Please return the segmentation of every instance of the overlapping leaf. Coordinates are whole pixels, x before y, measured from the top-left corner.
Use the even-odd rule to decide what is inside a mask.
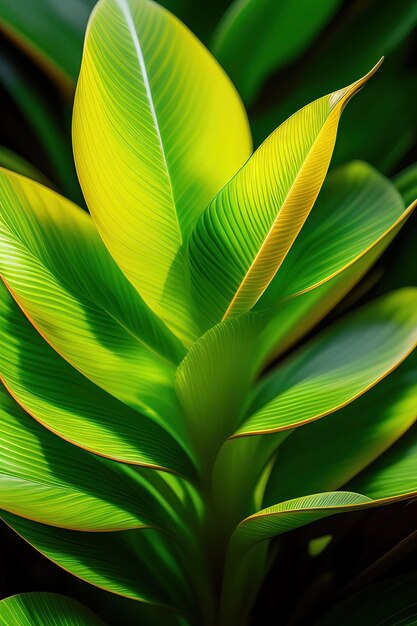
[[[251,515],[239,524],[232,539],[233,549],[244,546],[249,547],[257,542],[299,527],[332,514],[375,506],[414,496],[417,492],[417,457],[416,428],[413,427],[392,447],[358,476],[345,486],[351,491],[338,491],[309,495],[276,504]],[[354,493],[353,489],[361,490]]]
[[[409,214],[412,208],[405,209],[401,196],[390,182],[367,164],[360,162],[353,162],[330,173],[324,184],[317,201],[304,226],[259,305],[261,306],[276,305],[280,298],[309,290],[325,282],[354,263]]]
[[[234,435],[239,436],[276,432],[299,426],[332,412],[350,402],[374,385],[398,365],[414,348],[417,343],[417,290],[410,288],[390,294],[370,304],[335,325],[293,356],[262,382],[255,394],[250,415]]]
[[[336,413],[295,430],[280,447],[267,487],[263,506],[313,493],[338,489],[386,450],[417,420],[417,351],[414,351],[399,368],[366,394]]]
[[[316,199],[327,171],[335,141],[339,119],[343,109],[352,96],[362,87],[378,67],[377,65],[368,75],[349,86],[317,100],[300,110],[280,126],[264,143],[238,173],[216,197],[199,219],[191,236],[189,253],[192,284],[203,328],[213,325],[223,319],[250,310],[271,282],[303,225]]]
[[[136,555],[136,551],[146,547],[141,532],[147,533],[152,531],[139,531],[140,535],[134,531],[99,533],[78,532],[65,529],[51,527],[15,516],[9,513],[1,513],[2,518],[9,526],[46,557],[70,573],[93,585],[112,593],[136,600],[156,604],[166,604],[169,600],[152,575],[146,560],[142,561]]]
[[[88,205],[106,244],[122,269],[144,298],[161,317],[187,341],[196,337],[186,303],[185,271],[181,248],[196,217],[249,156],[251,145],[246,115],[238,96],[226,75],[193,35],[165,9],[147,0],[101,0],[89,24],[75,103],[73,129],[75,158],[80,179]]]
[[[416,205],[414,204],[408,207],[397,223],[387,230],[381,238],[362,256],[346,269],[316,288],[291,299],[284,301],[280,300],[274,304],[271,297],[270,320],[260,334],[259,347],[259,356],[261,363],[264,359],[281,354],[311,329],[353,288],[385,250],[406,222]],[[269,298],[268,289],[258,303],[259,310],[265,308],[264,304]]]
[[[57,354],[42,338],[28,321],[12,299],[5,286],[0,285],[0,327],[1,331],[0,354],[0,376],[9,391],[24,409],[44,426],[70,442],[98,454],[121,461],[189,475],[192,471],[188,457],[172,437],[152,420],[133,410],[92,383]]]
[[[145,481],[134,483],[122,475],[115,464],[96,457],[62,440],[45,429],[23,411],[2,387],[0,391],[1,409],[0,413],[1,431],[0,479],[1,483],[0,508],[43,523],[79,530],[113,530],[151,526],[156,524],[158,506],[152,500]]]
[[[211,458],[231,432],[236,428],[241,411],[255,374],[255,353],[257,326],[257,321],[250,313],[220,323],[203,335],[192,347],[178,368],[176,378],[176,389],[182,405],[186,429],[193,444],[198,452],[197,456],[203,464]]]
[[[3,170],[0,173],[0,272],[21,308],[51,345],[68,361],[94,382],[119,399],[156,419],[166,418],[167,428],[171,426],[175,405],[173,386],[174,363],[181,351],[170,333],[147,307],[113,261],[100,239],[90,217],[83,211],[50,190],[28,179]]]
[[[0,601],[0,622],[9,626],[105,626],[104,622],[88,609],[77,601],[59,594],[42,592],[29,592],[9,597]]]

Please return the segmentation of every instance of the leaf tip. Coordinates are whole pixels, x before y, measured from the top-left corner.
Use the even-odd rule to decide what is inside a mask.
[[[329,103],[330,101],[330,109],[333,110],[339,103],[343,109],[350,100],[368,81],[378,70],[382,64],[384,60],[384,56],[383,55],[370,71],[361,78],[356,81],[348,86],[330,94]]]

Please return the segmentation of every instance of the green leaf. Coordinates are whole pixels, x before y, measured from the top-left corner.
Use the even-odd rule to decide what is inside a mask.
[[[392,578],[367,587],[347,598],[336,606],[317,622],[317,626],[356,626],[360,624],[395,626],[414,626],[417,622],[416,592],[417,580],[417,573],[413,572]]]
[[[103,621],[101,620],[88,609],[77,601],[55,593],[31,592],[9,597],[0,601],[0,622],[8,626],[105,626]]]
[[[129,481],[119,472],[116,464],[98,458],[62,440],[42,427],[19,407],[1,386],[0,393],[0,415],[1,433],[0,478],[1,482],[0,507],[13,513],[44,523],[77,530],[113,530],[155,526],[158,508],[152,501],[145,486]]]
[[[403,197],[405,202],[414,202],[417,197],[417,163],[414,163],[401,172],[394,178],[394,182],[398,190]]]
[[[289,63],[305,49],[330,19],[340,4],[341,0],[294,0],[290,2],[277,2],[273,0],[235,0],[231,4],[215,30],[212,43],[213,52],[232,79],[247,104],[252,103],[265,78],[272,72]]]
[[[405,208],[401,197],[392,184],[367,164],[360,162],[354,162],[334,170],[326,179],[317,201],[307,220],[259,305],[265,307],[276,304],[280,298],[305,292],[322,284],[350,266],[380,241],[390,230],[395,228],[405,217]],[[412,211],[411,206],[406,212],[407,216]]]
[[[64,3],[60,0],[38,0],[32,5],[24,1],[16,2],[12,0],[0,0],[0,18],[1,28],[10,38],[17,45],[46,71],[60,82],[66,91],[70,92],[74,89],[80,65],[85,28],[89,14],[94,5],[94,0],[74,0],[70,3]]]
[[[89,215],[57,194],[34,182],[1,169],[0,174],[0,272],[15,299],[37,329],[60,354],[85,376],[120,400],[160,422],[165,418],[167,427],[172,429],[175,400],[173,384],[176,361],[183,352],[167,329],[147,307],[111,258],[100,238]]]
[[[250,155],[251,141],[247,118],[241,102],[227,76],[196,38],[168,11],[148,0],[100,0],[89,23],[75,102],[73,124],[74,149],[78,173],[87,203],[108,248],[126,275],[150,306],[188,343],[197,337],[188,309],[183,246],[197,216]]]
[[[257,334],[257,321],[250,313],[222,322],[211,329],[195,342],[178,368],[176,378],[177,393],[182,405],[186,431],[197,452],[197,458],[205,465],[211,460],[223,442],[235,430],[245,400],[256,372],[255,367],[256,359],[255,342]]]
[[[264,509],[244,519],[238,526],[232,538],[234,549],[239,545],[240,549],[247,549],[256,543],[290,531],[331,515],[364,508],[374,503],[371,499],[361,494],[348,491],[335,491],[310,495],[283,502]]]
[[[331,413],[347,404],[365,392],[401,363],[417,344],[417,289],[408,288],[394,292],[368,305],[334,325],[296,353],[262,381],[256,390],[248,418],[232,437],[276,432],[300,426]]]
[[[379,499],[394,496],[408,495],[412,493],[417,494],[417,426],[414,426],[394,445],[377,459],[360,474],[349,482],[347,488],[357,488],[373,499]]]
[[[91,584],[105,590],[131,599],[153,604],[168,604],[168,598],[158,583],[145,559],[140,558],[143,549],[146,556],[150,556],[146,548],[146,534],[153,531],[130,531],[106,533],[88,533],[51,527],[2,512],[1,515],[5,522],[24,539],[45,556],[66,571]],[[155,553],[149,560],[150,565],[155,558]]]
[[[267,486],[264,501],[264,507],[277,502],[318,492],[338,489],[390,447],[417,420],[417,351],[415,350],[398,368],[379,384],[358,399],[339,411],[296,430],[280,446]]]
[[[152,420],[133,410],[92,383],[57,354],[42,338],[21,312],[4,286],[0,284],[0,326],[2,339],[0,343],[0,376],[8,390],[22,407],[41,424],[64,439],[89,451],[116,460],[189,475],[193,473],[191,464],[185,453],[168,433]]]
[[[261,331],[258,348],[260,362],[271,359],[281,354],[310,330],[341,301],[366,273],[373,264],[385,250],[406,222],[416,205],[409,206],[397,223],[386,231],[379,241],[374,244],[367,252],[350,266],[323,284],[307,292],[284,301],[279,301],[269,312],[270,320]],[[256,308],[262,310],[264,298],[261,298]],[[268,289],[264,296],[268,299]]]
[[[302,227],[316,199],[326,174],[335,142],[339,118],[345,105],[378,68],[379,63],[368,75],[347,87],[314,101],[296,113],[277,129],[256,152],[248,162],[216,197],[198,220],[190,240],[190,267],[192,284],[203,327],[208,328],[223,319],[250,310],[271,282]]]

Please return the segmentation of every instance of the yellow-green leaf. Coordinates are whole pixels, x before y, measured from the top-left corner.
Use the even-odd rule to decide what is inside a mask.
[[[351,85],[310,103],[287,120],[267,139],[246,164],[216,197],[198,220],[190,240],[190,259],[192,284],[203,328],[212,325],[223,319],[250,310],[271,282],[303,225],[318,195],[329,165],[336,138],[338,123],[344,107],[379,67],[380,63],[364,77]]]
[[[184,281],[185,274],[182,246],[197,216],[250,155],[251,143],[246,115],[237,93],[225,74],[198,40],[170,13],[155,3],[147,0],[100,0],[88,26],[80,76],[77,88],[73,124],[74,151],[79,176],[87,203],[106,244],[119,265],[150,306],[187,341],[196,337],[187,309]]]

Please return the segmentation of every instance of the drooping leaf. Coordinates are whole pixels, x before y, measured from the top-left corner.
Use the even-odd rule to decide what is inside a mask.
[[[168,599],[152,575],[146,562],[140,560],[140,551],[143,546],[143,535],[152,531],[130,531],[106,533],[89,533],[51,527],[10,514],[1,512],[1,516],[7,524],[36,549],[60,567],[88,583],[115,594],[140,601],[155,604],[168,604]]]
[[[410,288],[391,293],[362,308],[321,334],[280,366],[261,382],[255,394],[248,417],[233,436],[242,436],[275,432],[300,426],[331,413],[347,404],[369,389],[401,363],[417,344],[417,289]]]
[[[316,199],[327,171],[336,138],[338,122],[343,109],[352,96],[362,87],[379,66],[379,63],[370,73],[350,86],[318,99],[297,112],[285,122],[267,139],[246,164],[216,197],[199,219],[191,236],[189,253],[192,284],[203,328],[211,326],[225,318],[245,312],[251,309],[271,282],[303,225]]]
[[[417,574],[413,572],[385,580],[369,586],[354,594],[335,606],[332,610],[317,622],[317,626],[356,626],[360,624],[384,624],[391,626],[414,626],[417,622],[417,609],[415,600],[417,583]]]
[[[37,423],[17,405],[2,386],[0,390],[0,418],[1,428],[0,451],[0,507],[13,513],[44,523],[77,530],[113,530],[154,526],[155,513],[158,509],[152,501],[148,491],[142,486],[127,480],[110,461],[104,461],[60,439]]]
[[[339,411],[296,430],[289,436],[279,448],[276,460],[268,482],[263,506],[313,493],[338,489],[391,446],[417,419],[417,351],[414,351],[393,373],[360,398]]]
[[[119,265],[150,306],[188,342],[196,337],[186,304],[185,270],[182,247],[197,216],[250,155],[251,143],[246,115],[240,100],[228,78],[204,48],[184,26],[165,9],[147,0],[101,0],[89,24],[74,109],[73,133],[76,164],[87,203],[106,244]]]
[[[417,163],[414,163],[401,172],[394,178],[394,182],[398,190],[403,197],[405,202],[414,202],[417,197]]]
[[[23,408],[45,427],[72,443],[95,453],[116,460],[189,475],[192,471],[187,455],[167,432],[152,420],[135,411],[95,385],[59,356],[37,332],[21,312],[4,285],[0,284],[0,377],[9,391]]]
[[[147,307],[116,265],[100,239],[91,219],[86,213],[54,192],[24,177],[0,170],[0,272],[18,303],[31,321],[53,347],[67,360],[95,383],[124,402],[155,419],[167,418],[167,425],[172,427],[172,417],[175,407],[173,384],[175,362],[182,351],[171,334]]]
[[[1,30],[28,55],[53,77],[57,79],[68,93],[74,90],[81,60],[82,47],[85,29],[89,14],[94,5],[94,0],[73,0],[70,4],[59,0],[38,0],[29,6],[24,2],[13,2],[13,0],[0,0],[0,18]]]
[[[10,626],[105,626],[104,622],[88,609],[77,601],[65,596],[53,593],[39,592],[29,592],[6,598],[0,601],[0,623]]]
[[[212,51],[231,77],[248,106],[252,103],[263,81],[268,74],[289,63],[306,48],[332,16],[340,4],[340,0],[296,0],[289,3],[272,0],[235,0],[231,4],[217,26],[213,36]]]
[[[350,266],[374,246],[392,229],[404,219],[405,208],[402,198],[393,185],[375,170],[363,162],[353,162],[330,173],[324,184],[317,201],[307,220],[259,305],[261,306],[276,305],[280,298],[305,292],[325,282]],[[413,207],[408,207],[406,216],[412,211]]]

